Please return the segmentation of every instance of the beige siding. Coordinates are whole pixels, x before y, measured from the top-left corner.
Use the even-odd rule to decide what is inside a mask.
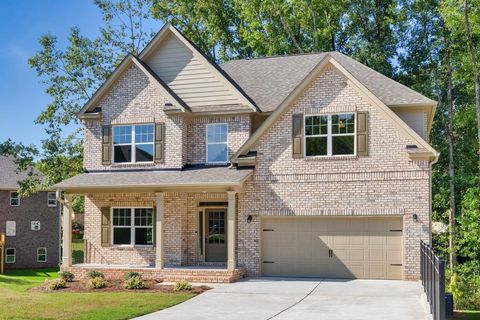
[[[176,94],[188,104],[192,108],[204,106],[219,105],[241,104],[240,100],[224,83],[210,68],[196,58],[190,50],[175,37],[170,35],[164,41],[154,54],[150,57],[146,61],[153,71],[174,90]]]
[[[399,109],[393,111],[409,126],[426,141],[427,114],[422,110],[397,110]]]

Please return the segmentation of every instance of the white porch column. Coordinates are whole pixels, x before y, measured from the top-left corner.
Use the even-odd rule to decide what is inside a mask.
[[[163,239],[163,234],[164,202],[164,192],[156,193],[156,231],[155,236],[156,242],[155,247],[156,245],[156,254],[155,267],[158,269],[163,269],[164,265],[164,257],[163,250],[164,252]]]
[[[236,191],[228,191],[228,199],[227,222],[227,253],[228,251],[227,266],[228,270],[231,271],[235,269],[236,267],[235,240],[236,236],[236,218],[235,220],[236,212]]]
[[[69,194],[64,194],[62,226],[63,227],[62,248],[62,267],[72,267],[72,249],[71,245],[72,241],[72,221],[73,211],[71,205],[71,200],[72,196]]]

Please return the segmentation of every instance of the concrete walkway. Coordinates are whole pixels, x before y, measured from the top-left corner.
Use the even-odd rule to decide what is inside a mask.
[[[146,320],[191,319],[199,320],[234,319],[242,320],[253,319],[265,320],[270,319],[286,320],[301,319],[309,319],[336,320],[343,319],[374,320],[379,319],[423,320],[427,319],[422,303],[420,285],[416,282],[369,280],[338,280],[279,278],[258,278],[231,284],[217,285],[212,289],[194,298],[174,307],[144,316],[136,319]]]

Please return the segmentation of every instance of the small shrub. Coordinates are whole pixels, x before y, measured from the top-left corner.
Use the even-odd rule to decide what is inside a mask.
[[[95,271],[91,271],[87,273],[87,277],[90,279],[99,278],[105,278],[103,273],[101,272]]]
[[[57,274],[59,274],[59,277],[67,282],[72,282],[74,279],[74,274],[68,271],[61,271]]]
[[[91,289],[98,289],[105,288],[107,285],[107,281],[102,277],[100,277],[90,278],[87,284],[87,287]]]
[[[174,292],[181,291],[189,291],[193,289],[192,285],[186,281],[184,280],[183,280],[175,283],[173,290]]]
[[[66,288],[66,281],[62,278],[58,279],[57,279],[50,282],[48,288],[51,290],[57,290],[61,289]]]
[[[137,272],[135,272],[129,271],[124,274],[124,280],[129,280],[131,278],[136,277],[140,277],[141,279],[141,275]]]
[[[123,286],[127,289],[144,289],[145,287],[145,285],[141,276],[133,276],[125,280]]]

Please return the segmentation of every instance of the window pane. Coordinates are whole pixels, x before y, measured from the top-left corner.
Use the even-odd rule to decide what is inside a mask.
[[[153,144],[147,144],[143,145],[136,145],[136,162],[149,162],[153,161]]]
[[[132,147],[128,145],[126,146],[114,146],[114,162],[118,163],[131,162],[131,153]]]
[[[15,254],[15,250],[12,248],[7,248],[5,251],[6,255],[13,255]]]
[[[227,162],[227,145],[225,144],[211,144],[209,145],[208,146],[208,153],[207,151],[208,157],[207,162]]]
[[[306,155],[309,156],[327,155],[327,137],[307,137],[306,140]]]
[[[328,121],[328,117],[326,116],[308,116],[310,117],[306,117],[306,123],[305,127],[306,131],[306,136],[313,135],[326,135],[328,130],[327,127]]]
[[[135,126],[135,142],[138,143],[149,143],[153,142],[154,129],[153,125],[139,125]]]
[[[152,226],[153,224],[153,209],[151,208],[136,208],[135,211],[135,226]]]
[[[335,155],[349,155],[354,154],[354,137],[353,135],[351,136],[333,136],[332,139],[332,154]]]
[[[113,143],[116,144],[127,144],[132,142],[132,126],[116,126],[114,127],[113,128]]]
[[[131,229],[129,228],[114,228],[113,237],[113,243],[117,245],[127,244],[131,244]]]
[[[213,125],[208,125],[207,128],[207,143],[223,142],[227,142],[227,124],[215,124]]]
[[[130,226],[131,224],[131,209],[127,208],[114,208],[113,211],[113,226]]]
[[[153,228],[135,228],[135,245],[152,245],[153,243]]]
[[[354,133],[354,114],[343,114],[339,115],[332,115],[332,134],[337,134]]]

